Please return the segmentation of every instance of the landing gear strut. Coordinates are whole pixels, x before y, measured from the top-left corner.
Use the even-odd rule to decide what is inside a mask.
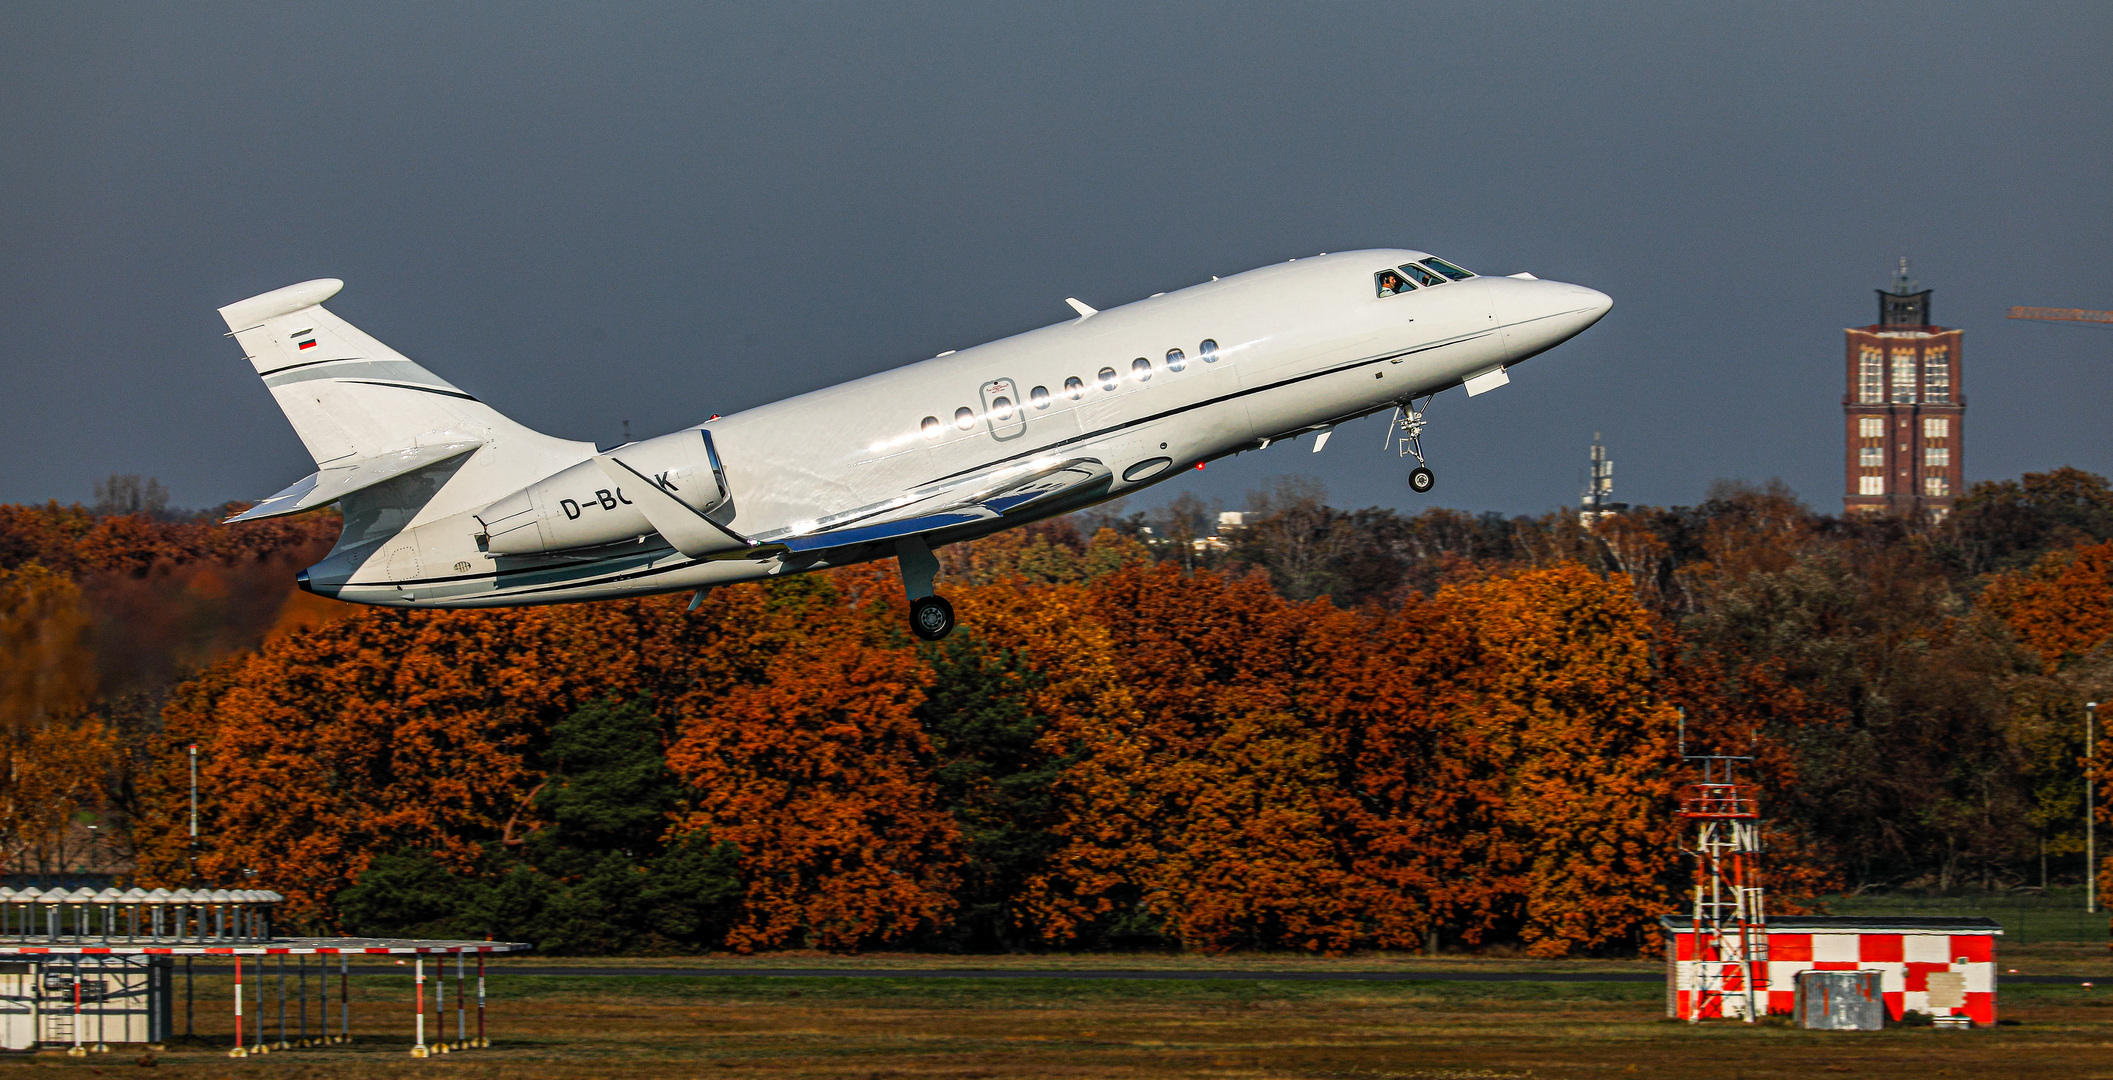
[[[1428,493],[1435,485],[1435,474],[1429,469],[1420,445],[1420,437],[1426,422],[1422,411],[1415,409],[1413,398],[1398,407],[1395,424],[1389,427],[1389,442],[1393,440],[1398,431],[1400,438],[1399,456],[1414,456],[1420,464],[1409,474],[1409,487],[1419,494]],[[1429,405],[1432,397],[1425,397],[1425,408]]]
[[[947,637],[955,626],[955,615],[950,603],[933,592],[933,580],[938,570],[938,562],[921,536],[912,535],[896,541],[896,554],[906,594],[910,601],[910,622],[913,633],[923,640],[936,641]]]

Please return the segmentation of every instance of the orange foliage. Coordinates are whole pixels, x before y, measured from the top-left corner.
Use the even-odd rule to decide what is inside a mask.
[[[140,845],[143,880],[166,885],[184,882],[185,743],[199,741],[206,824],[197,880],[235,882],[251,871],[289,897],[289,915],[327,921],[329,897],[385,852],[430,849],[460,870],[470,870],[518,812],[520,828],[537,824],[527,797],[548,773],[539,753],[552,723],[585,702],[609,696],[646,698],[669,724],[670,767],[692,786],[692,804],[670,832],[705,827],[742,848],[742,873],[752,887],[749,920],[734,932],[737,948],[773,947],[795,941],[835,949],[896,937],[944,916],[951,879],[952,826],[933,804],[922,761],[930,752],[909,714],[924,676],[907,647],[874,638],[873,623],[843,601],[870,588],[871,573],[841,572],[720,590],[694,615],[669,598],[535,609],[409,613],[369,609],[316,629],[274,637],[258,654],[221,663],[184,688],[165,711],[164,768],[141,786],[149,810]]]
[[[2029,569],[1997,576],[1983,594],[1982,603],[2006,621],[2018,639],[2038,654],[2049,673],[2067,661],[2086,654],[2113,635],[2113,563],[2113,542],[2050,552]]]
[[[1281,601],[1258,579],[1185,578],[1168,568],[1131,569],[1098,582],[1091,597],[1113,631],[1113,666],[1135,705],[1057,732],[1082,754],[1065,779],[1067,848],[1038,882],[1033,906],[1052,940],[1068,940],[1091,920],[1147,912],[1187,945],[1211,950],[1261,942],[1334,952],[1360,945],[1415,946],[1435,922],[1453,925],[1470,941],[1512,932],[1540,956],[1620,942],[1668,905],[1672,712],[1650,698],[1654,621],[1624,590],[1573,565],[1453,585],[1396,613],[1350,613]]]
[[[115,743],[103,722],[83,714],[94,695],[92,660],[85,641],[88,625],[76,586],[64,577],[33,563],[12,570],[0,569],[0,864],[15,866],[32,853],[42,854],[55,843],[77,809],[97,805],[105,793],[106,770]]]
[[[870,940],[887,940],[943,921],[955,876],[957,830],[937,806],[927,770],[932,748],[911,715],[928,675],[908,646],[890,641],[839,596],[838,585],[855,596],[879,592],[880,575],[867,568],[718,591],[698,614],[702,625],[726,628],[701,651],[694,685],[675,705],[679,738],[668,750],[669,767],[692,788],[694,805],[680,829],[701,828],[740,847],[748,894],[746,917],[727,937],[737,951],[796,945],[845,951]]]

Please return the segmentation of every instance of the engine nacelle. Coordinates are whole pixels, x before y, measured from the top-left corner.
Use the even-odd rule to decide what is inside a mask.
[[[484,550],[495,555],[530,555],[609,544],[652,534],[656,531],[623,488],[593,459],[568,468],[488,506],[475,515],[485,529]],[[622,447],[608,454],[701,515],[723,504],[728,497],[721,468],[706,431],[690,429]]]

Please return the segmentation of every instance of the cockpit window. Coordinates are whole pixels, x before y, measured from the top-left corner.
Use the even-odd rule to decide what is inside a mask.
[[[1416,287],[1412,284],[1398,271],[1391,269],[1379,272],[1375,276],[1377,295],[1382,298],[1411,291]]]
[[[1454,280],[1463,280],[1476,276],[1472,273],[1440,259],[1433,257],[1422,260],[1422,264]]]
[[[1400,270],[1414,280],[1417,284],[1425,286],[1433,286],[1446,283],[1446,279],[1434,272],[1419,265],[1413,263],[1403,265]]]

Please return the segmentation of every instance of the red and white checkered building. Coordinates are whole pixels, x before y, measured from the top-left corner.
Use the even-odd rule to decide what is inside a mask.
[[[1935,1017],[1965,1016],[1978,1026],[1996,1023],[1996,938],[2003,933],[1999,924],[1989,918],[1776,916],[1767,921],[1765,959],[1752,964],[1756,1005],[1766,1014],[1792,1014],[1796,975],[1802,971],[1875,971],[1881,974],[1881,990],[1890,1019],[1898,1022],[1908,1010]],[[1743,1018],[1746,1005],[1739,969],[1726,974],[1705,934],[1699,963],[1692,921],[1669,915],[1661,921],[1666,934],[1668,1016],[1687,1017],[1705,969],[1715,972],[1725,992],[1704,998],[1704,1017]]]

